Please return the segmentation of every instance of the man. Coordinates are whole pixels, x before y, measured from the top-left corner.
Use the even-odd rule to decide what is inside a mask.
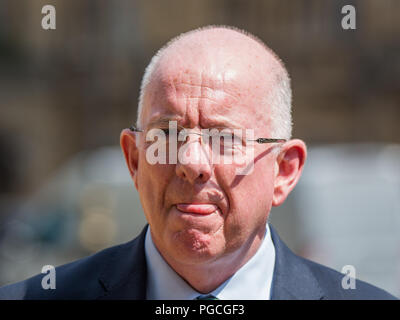
[[[395,298],[384,291],[357,280],[356,289],[346,289],[342,287],[343,274],[296,256],[286,247],[268,221],[271,206],[280,206],[299,180],[306,158],[306,147],[303,141],[291,138],[291,94],[289,77],[283,64],[275,54],[258,39],[234,28],[222,27],[207,27],[186,33],[172,40],[154,56],[146,71],[142,82],[136,127],[121,132],[121,147],[149,224],[137,238],[125,244],[104,250],[94,255],[56,268],[57,286],[55,290],[44,290],[41,286],[42,275],[0,289],[0,297],[8,299],[66,299],[281,299],[390,299]]]

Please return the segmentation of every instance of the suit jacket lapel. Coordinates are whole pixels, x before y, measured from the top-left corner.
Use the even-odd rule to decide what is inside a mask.
[[[100,276],[99,281],[105,291],[103,295],[99,296],[98,299],[138,299],[142,300],[146,299],[146,292],[147,270],[144,246],[145,236],[148,225],[146,226],[138,237],[131,241],[123,245],[116,250],[111,258],[108,262]]]
[[[323,298],[323,293],[315,277],[312,273],[310,269],[301,257],[295,255],[283,242],[279,237],[277,233],[271,225],[270,226],[271,234],[275,249],[276,255],[272,287],[272,292],[271,299],[276,300],[291,300],[295,299],[314,300],[318,300]]]

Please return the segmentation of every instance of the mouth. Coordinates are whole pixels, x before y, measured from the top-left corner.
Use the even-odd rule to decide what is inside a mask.
[[[218,206],[214,204],[208,203],[178,203],[177,205],[176,203],[176,208],[180,211],[184,213],[188,213],[202,215],[208,215],[213,213],[218,210]]]

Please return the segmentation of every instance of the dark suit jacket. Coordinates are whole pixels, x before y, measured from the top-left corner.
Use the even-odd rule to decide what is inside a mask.
[[[146,264],[144,244],[147,225],[138,237],[129,242],[103,250],[95,254],[71,263],[56,267],[56,289],[50,289],[44,290],[40,284],[45,274],[40,274],[26,280],[0,288],[0,299],[137,299],[146,299]],[[391,294],[362,281],[356,280],[356,289],[342,289],[341,283],[344,275],[336,271],[300,257],[291,252],[289,248],[283,243],[274,229],[270,227],[272,239],[276,250],[276,259],[272,287],[272,299],[396,299]]]

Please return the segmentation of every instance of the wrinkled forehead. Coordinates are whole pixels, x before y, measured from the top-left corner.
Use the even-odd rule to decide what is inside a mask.
[[[202,113],[227,114],[240,112],[243,117],[250,116],[256,119],[266,118],[268,107],[263,105],[270,90],[273,85],[278,66],[276,61],[266,51],[260,44],[251,39],[218,39],[208,39],[197,38],[174,44],[163,53],[154,69],[144,95],[142,119],[146,122],[154,112],[156,107],[158,113],[165,111],[171,114],[185,112],[182,108],[182,101],[176,101],[183,98],[203,100],[196,106],[202,109]]]

